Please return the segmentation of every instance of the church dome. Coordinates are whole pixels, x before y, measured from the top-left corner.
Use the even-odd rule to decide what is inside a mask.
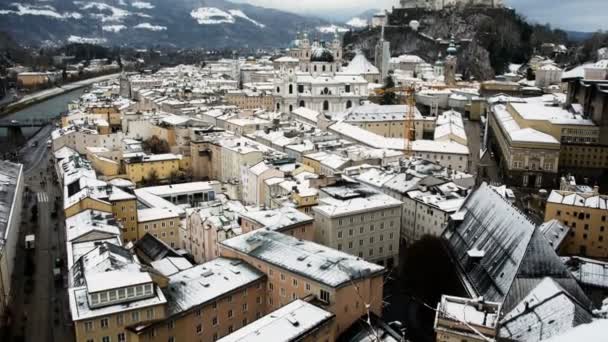
[[[317,47],[312,50],[311,55],[310,61],[313,62],[326,62],[330,63],[334,62],[334,57],[332,52],[328,49],[324,47]]]

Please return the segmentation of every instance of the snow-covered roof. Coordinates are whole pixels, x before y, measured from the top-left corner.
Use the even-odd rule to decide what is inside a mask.
[[[562,257],[562,259],[576,280],[584,286],[591,287],[595,287],[604,289],[608,289],[608,262],[574,256],[572,257]]]
[[[334,317],[334,314],[302,300],[298,299],[272,312],[267,315],[220,339],[219,342],[236,342],[240,341],[255,342],[271,342],[294,341],[298,340],[318,329],[322,327],[330,320]]]
[[[557,190],[553,190],[547,200],[548,203],[552,203],[561,204],[579,207],[593,208],[594,209],[608,210],[608,196],[591,193],[581,193],[566,191]]]
[[[159,306],[168,303],[162,291],[156,287],[155,291],[155,295],[149,298],[97,308],[89,308],[88,301],[87,290],[84,286],[82,287],[71,288],[68,290],[70,310],[73,321],[77,321],[90,319],[98,317],[102,317],[111,315],[125,311],[129,311],[147,308],[153,306]]]
[[[150,262],[151,266],[162,274],[167,277],[171,276],[179,272],[193,267],[193,265],[186,259],[182,257],[167,257],[162,259]]]
[[[345,187],[326,187],[321,190],[329,196],[320,198],[317,206],[313,207],[313,211],[326,217],[336,217],[354,215],[359,213],[375,211],[380,209],[397,208],[401,206],[402,202],[392,197],[382,193],[378,193],[370,189],[361,190],[357,189],[352,189]]]
[[[534,287],[524,299],[512,310],[504,315],[501,322],[500,336],[507,339],[519,341],[542,341],[565,332],[579,325],[591,322],[591,313],[570,297],[566,291],[556,282],[548,277]]]
[[[554,145],[557,149],[559,146],[559,141],[550,135],[531,128],[522,128],[507,109],[505,105],[497,105],[493,107],[492,112],[503,130],[504,134],[508,136],[512,142],[529,143],[541,143]]]
[[[230,259],[221,257],[205,263],[192,267],[170,276],[168,285],[164,292],[168,300],[167,309],[168,315],[176,315],[218,299],[235,291],[243,288],[263,279],[265,275],[252,266],[240,260]]]
[[[568,227],[563,224],[558,220],[554,219],[546,222],[542,224],[539,228],[542,233],[549,243],[556,251],[560,248],[561,244],[566,237],[570,231],[569,227]]]
[[[343,69],[342,73],[349,73],[362,75],[371,74],[379,74],[378,68],[368,61],[366,57],[362,53],[358,53],[348,65]]]
[[[596,342],[604,342],[606,335],[606,331],[608,331],[608,319],[598,319],[587,324],[583,324],[555,336],[543,342],[571,342],[575,341]]]
[[[276,209],[249,211],[241,213],[242,217],[249,219],[259,224],[268,229],[279,231],[296,226],[313,222],[313,218],[294,208],[286,207],[281,207]]]
[[[363,260],[353,256],[313,242],[305,241],[277,232],[261,229],[220,242],[225,248],[229,248],[297,274],[334,288],[338,287],[355,280],[382,275],[384,271],[383,267]]]

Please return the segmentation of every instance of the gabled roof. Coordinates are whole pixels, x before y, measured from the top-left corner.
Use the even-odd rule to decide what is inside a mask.
[[[510,312],[506,314],[501,324],[499,332],[500,337],[510,340],[523,341],[541,341],[563,333],[579,325],[591,322],[592,316],[588,309],[583,306],[555,281],[551,278],[547,277],[537,284],[521,302]]]
[[[482,296],[487,300],[503,303],[503,308],[507,313],[526,296],[546,277],[550,277],[556,282],[583,306],[589,308],[591,303],[542,234],[523,214],[506,200],[484,183],[470,195],[458,213],[443,234],[446,244],[460,275],[463,285],[472,297]],[[473,255],[469,251],[483,251]]]
[[[161,240],[148,233],[146,233],[142,238],[136,241],[133,247],[139,257],[143,258],[145,262],[150,262],[160,260],[167,257],[180,257],[180,255],[172,248]]]

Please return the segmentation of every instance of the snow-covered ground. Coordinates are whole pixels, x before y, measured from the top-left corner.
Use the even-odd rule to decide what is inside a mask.
[[[90,38],[73,35],[72,35],[67,38],[68,42],[72,43],[93,44],[103,44],[107,42],[107,39],[103,38]]]
[[[57,19],[82,19],[82,14],[75,12],[71,12],[59,13],[53,6],[47,5],[34,5],[14,3],[10,5],[16,9],[14,10],[0,10],[0,15],[4,15],[13,14],[21,16],[27,15],[38,16],[44,16]]]
[[[140,1],[135,1],[131,3],[131,6],[140,9],[154,9],[155,7],[154,5],[148,2]]]
[[[221,24],[225,23],[234,24],[237,17],[248,21],[259,27],[265,27],[265,25],[258,22],[248,17],[245,13],[240,10],[235,9],[224,11],[218,8],[210,7],[202,7],[191,11],[191,17],[197,20],[198,24],[205,25]]]
[[[141,23],[135,26],[134,27],[134,28],[139,29],[144,29],[152,31],[157,31],[155,32],[167,30],[167,27],[159,25],[154,25],[150,23]]]
[[[102,27],[103,31],[117,33],[127,28],[125,25],[106,25]]]
[[[127,17],[132,14],[132,13],[127,10],[112,6],[104,3],[94,2],[74,1],[74,4],[80,6],[81,10],[88,12],[102,12],[100,13],[89,13],[90,16],[99,19],[103,22],[119,22]]]
[[[357,17],[355,17],[346,22],[346,25],[357,28],[360,28],[367,27],[368,23],[368,21],[364,19]]]
[[[317,27],[317,30],[322,33],[339,33],[348,32],[349,30],[350,29],[340,26],[338,26],[333,24],[331,25]]]

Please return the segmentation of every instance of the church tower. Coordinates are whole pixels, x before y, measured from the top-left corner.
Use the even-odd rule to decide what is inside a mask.
[[[456,86],[456,76],[457,58],[456,53],[457,55],[457,49],[453,35],[452,37],[449,46],[447,50],[447,55],[445,60],[444,71],[444,76],[445,82],[447,86]]]

